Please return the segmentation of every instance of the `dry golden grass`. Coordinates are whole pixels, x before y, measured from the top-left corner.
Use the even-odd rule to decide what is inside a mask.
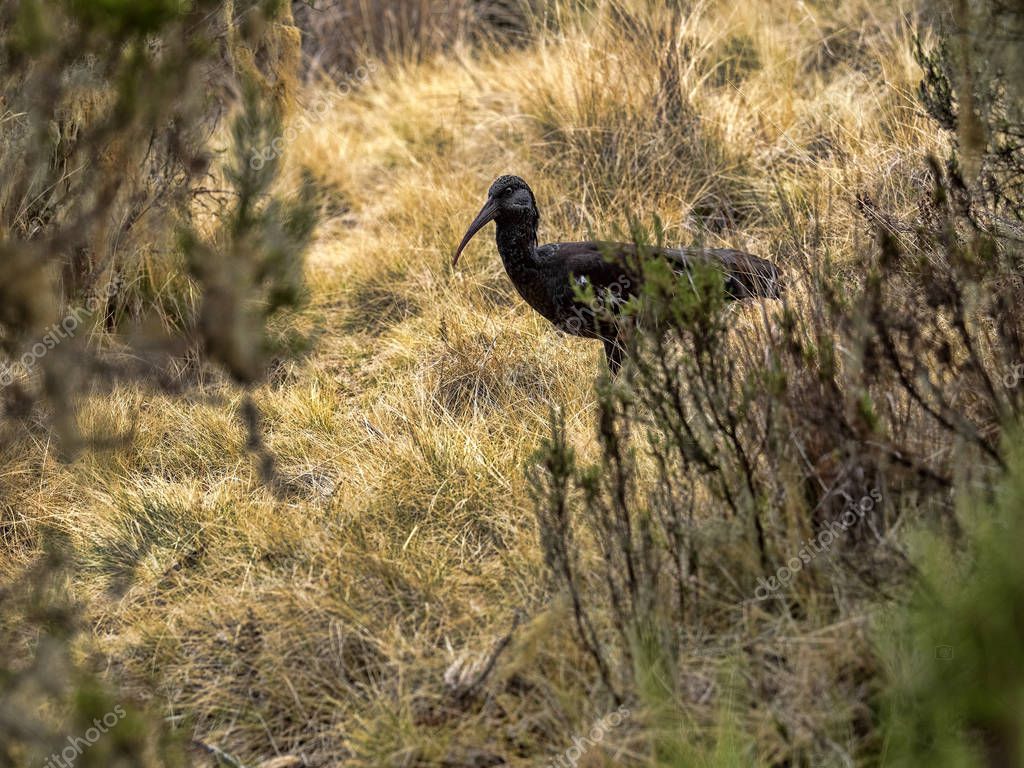
[[[531,182],[542,207],[542,236],[552,240],[612,234],[630,212],[647,221],[657,213],[675,243],[699,239],[746,248],[799,273],[807,232],[790,232],[783,204],[801,225],[817,228],[823,248],[840,266],[867,243],[869,227],[853,204],[862,191],[897,211],[911,206],[925,152],[943,152],[942,140],[915,104],[909,4],[853,0],[841,4],[705,2],[684,19],[652,2],[605,0],[577,19],[562,7],[560,23],[521,51],[461,49],[423,64],[383,68],[358,92],[337,99],[284,150],[288,167],[312,169],[329,215],[309,264],[310,305],[300,322],[316,331],[317,347],[254,393],[285,488],[281,499],[262,486],[235,412],[242,396],[213,381],[180,397],[126,389],[84,404],[83,429],[92,434],[130,433],[130,443],[63,466],[50,446],[23,441],[2,483],[11,492],[14,538],[27,538],[44,522],[65,529],[83,557],[78,589],[90,605],[95,636],[129,685],[203,740],[255,764],[279,755],[303,755],[310,765],[485,765],[488,754],[522,766],[546,764],[609,711],[589,662],[572,644],[568,608],[547,588],[524,470],[546,432],[550,408],[562,408],[579,452],[593,456],[594,380],[602,365],[599,345],[555,336],[516,296],[487,237],[477,240],[455,272],[450,253],[495,175],[514,172]],[[856,626],[822,631],[799,646],[801,676],[786,680],[794,707],[852,709],[818,690],[822,669],[856,654]],[[446,689],[444,672],[465,654],[476,660],[509,631],[518,613],[524,617],[479,701],[461,708]],[[648,764],[648,722],[640,712],[607,736],[579,765]],[[694,695],[721,670],[695,659]],[[772,758],[773,730],[754,730],[765,763]]]

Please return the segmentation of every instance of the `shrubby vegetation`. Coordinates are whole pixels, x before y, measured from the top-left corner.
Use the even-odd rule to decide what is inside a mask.
[[[273,141],[292,101],[299,59],[298,38],[287,7],[275,2],[44,2],[17,0],[0,8],[0,101],[4,109],[0,146],[0,346],[5,357],[3,387],[6,444],[22,430],[47,441],[52,433],[65,457],[131,439],[125,434],[81,431],[77,411],[83,400],[132,382],[142,389],[181,389],[198,372],[216,363],[238,383],[251,384],[265,377],[269,358],[286,338],[268,332],[267,321],[282,309],[298,306],[303,295],[302,253],[312,233],[315,215],[306,200],[275,191],[278,165],[254,170],[248,162],[252,147]],[[4,518],[4,575],[35,550],[43,555],[0,594],[5,653],[0,718],[2,765],[40,764],[74,745],[65,743],[118,706],[117,733],[76,748],[76,765],[184,765],[183,752],[167,744],[166,728],[149,726],[80,656],[81,622],[74,598],[77,558],[68,543],[52,544],[60,526],[11,531],[10,512]],[[251,427],[250,444],[258,448],[258,432]]]
[[[1016,584],[993,534],[969,535],[962,513],[981,503],[987,521],[1010,510],[984,508],[1002,477],[1014,488],[1019,470],[1010,474],[1024,394],[1010,373],[1023,357],[1021,230],[1012,221],[1022,211],[1019,93],[971,56],[998,11],[976,13],[960,41],[946,38],[930,51],[917,42],[926,75],[920,90],[924,105],[958,135],[958,150],[944,163],[931,156],[912,219],[893,215],[862,194],[856,202],[875,231],[875,241],[854,264],[856,276],[837,276],[815,241],[805,266],[790,265],[791,288],[780,307],[766,305],[757,321],[739,322],[714,274],[680,279],[652,260],[642,307],[655,320],[631,340],[633,365],[629,382],[605,383],[598,401],[598,463],[577,463],[558,419],[541,458],[537,507],[542,547],[555,579],[572,597],[578,640],[589,652],[612,698],[639,697],[654,709],[675,705],[682,720],[691,708],[682,704],[691,653],[710,654],[737,668],[749,687],[739,708],[749,719],[739,730],[751,734],[771,709],[783,764],[824,764],[838,753],[856,764],[880,764],[1012,765],[1020,762],[1019,680],[985,658],[989,653],[1019,662],[1020,627],[1004,618],[1021,610]],[[779,626],[815,627],[866,621],[866,614],[928,584],[912,551],[899,529],[938,526],[932,546],[958,550],[966,541],[975,547],[962,554],[969,578],[984,579],[935,598],[952,612],[939,623],[929,601],[885,641],[897,643],[898,655],[863,644],[863,658],[835,667],[826,686],[867,707],[853,722],[817,723],[821,741],[797,747],[788,736],[810,715],[778,678],[802,673]],[[896,657],[907,695],[890,699],[887,723],[900,738],[888,745],[878,738],[880,703],[863,687]],[[850,505],[869,511],[829,534],[828,557],[813,558],[803,543],[842,519]],[[817,210],[801,221],[781,192],[781,209],[792,232],[821,230]],[[680,764],[676,738],[653,735],[656,764]],[[1021,41],[1011,15],[999,40]],[[783,589],[765,588],[765,577],[785,571]],[[965,656],[959,666],[945,657],[958,647]],[[651,235],[633,230],[641,251]],[[595,562],[579,557],[591,548],[601,555]]]
[[[67,3],[51,7],[28,0],[5,4],[3,13],[5,134],[0,161],[4,176],[2,246],[5,254],[3,346],[11,362],[31,351],[48,327],[56,327],[89,299],[89,322],[101,337],[77,331],[72,339],[31,356],[38,370],[20,370],[5,395],[18,401],[46,400],[67,451],[81,444],[70,410],[74,392],[127,375],[163,379],[166,356],[199,352],[245,383],[260,379],[269,351],[263,321],[284,306],[296,306],[301,296],[301,253],[313,229],[310,206],[273,198],[271,190],[279,166],[272,162],[257,170],[248,161],[251,147],[271,142],[278,134],[293,94],[299,57],[297,32],[281,3]],[[107,345],[103,333],[113,334],[125,363],[90,357],[88,349]],[[230,125],[230,141],[220,140]]]

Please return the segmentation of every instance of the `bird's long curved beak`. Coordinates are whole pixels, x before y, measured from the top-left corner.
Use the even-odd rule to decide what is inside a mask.
[[[452,265],[455,266],[461,254],[475,234],[484,226],[495,218],[497,214],[497,203],[490,197],[469,227],[456,252],[453,259]]]

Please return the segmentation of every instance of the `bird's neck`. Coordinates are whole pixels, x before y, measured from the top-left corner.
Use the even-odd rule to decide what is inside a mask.
[[[517,278],[537,268],[538,263],[536,254],[539,217],[534,215],[511,221],[496,221],[496,244],[504,265],[511,279],[515,282]]]

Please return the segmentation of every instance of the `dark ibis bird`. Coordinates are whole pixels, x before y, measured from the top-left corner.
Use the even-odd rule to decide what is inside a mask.
[[[476,232],[493,220],[496,225],[496,244],[507,274],[518,292],[531,307],[562,331],[573,335],[602,341],[610,371],[614,376],[622,365],[624,352],[617,315],[629,298],[636,295],[641,283],[635,244],[596,241],[555,243],[538,245],[539,212],[534,194],[526,182],[517,176],[506,175],[498,178],[491,186],[486,203],[469,227],[454,256],[453,267]],[[727,248],[645,248],[647,258],[664,258],[679,273],[690,271],[697,262],[704,263],[722,270],[726,297],[738,300],[757,297],[778,298],[781,290],[780,274],[777,267],[769,261],[741,251]],[[599,297],[601,306],[595,306],[589,297]]]

